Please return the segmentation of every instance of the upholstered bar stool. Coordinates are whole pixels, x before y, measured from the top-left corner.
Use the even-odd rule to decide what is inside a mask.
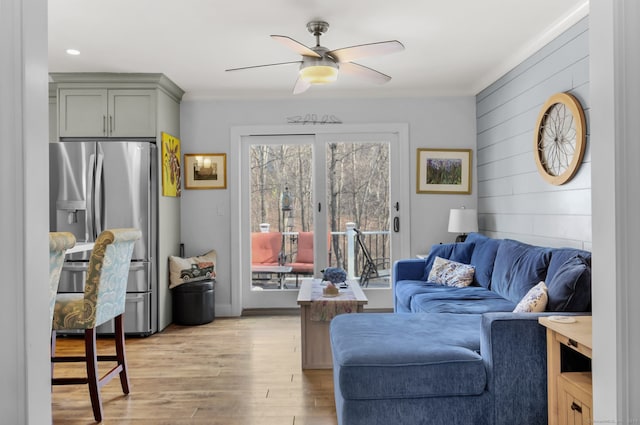
[[[49,261],[50,295],[50,333],[51,329],[54,309],[62,268],[64,262],[66,250],[73,247],[76,242],[75,236],[71,233],[67,232],[49,232],[49,244],[50,252]]]
[[[52,353],[52,363],[65,362],[86,362],[87,376],[78,378],[52,378],[53,385],[88,384],[92,407],[95,420],[101,422],[103,415],[100,388],[116,376],[119,376],[122,389],[125,394],[129,394],[129,383],[127,372],[124,338],[124,315],[127,283],[131,257],[135,241],[140,238],[141,232],[136,229],[113,229],[102,232],[97,238],[91,255],[83,294],[58,294],[55,303],[52,338],[55,339],[55,331],[64,330],[84,330],[85,356],[55,357],[55,352]],[[115,320],[115,345],[116,355],[97,355],[95,328],[111,319]],[[115,366],[101,378],[98,377],[98,361],[116,362]]]

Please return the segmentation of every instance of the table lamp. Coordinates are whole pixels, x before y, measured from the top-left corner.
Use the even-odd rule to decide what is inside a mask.
[[[455,242],[464,242],[469,232],[477,232],[478,230],[477,209],[467,209],[463,207],[459,209],[451,209],[449,217],[448,232],[454,233],[458,233],[458,235]]]

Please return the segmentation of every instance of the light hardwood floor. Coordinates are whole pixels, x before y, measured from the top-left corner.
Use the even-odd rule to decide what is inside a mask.
[[[229,425],[337,425],[331,370],[302,371],[300,353],[300,315],[274,315],[233,318],[216,318],[211,324],[189,327],[172,325],[162,332],[146,338],[127,338],[126,345],[131,387],[129,396],[122,394],[119,379],[115,379],[102,388],[105,424],[176,425],[186,424]],[[94,423],[88,392],[86,385],[53,387],[52,394],[53,423],[74,425]],[[82,352],[83,341],[78,338],[58,338],[56,353],[60,355]],[[79,370],[77,365],[56,364],[55,376],[67,376]],[[112,346],[111,339],[98,339],[99,353]]]

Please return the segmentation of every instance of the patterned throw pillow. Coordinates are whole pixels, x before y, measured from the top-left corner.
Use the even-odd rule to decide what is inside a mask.
[[[217,256],[215,250],[211,250],[203,255],[189,258],[185,258],[174,256],[169,256],[170,274],[170,289],[185,283],[216,278],[216,260]]]
[[[468,286],[472,283],[475,270],[473,266],[445,259],[440,257],[436,257],[428,277],[428,281],[431,282],[454,287],[464,287]]]
[[[547,287],[544,281],[541,281],[528,291],[528,292],[517,305],[513,311],[514,313],[533,312],[541,312],[545,311],[548,300]]]

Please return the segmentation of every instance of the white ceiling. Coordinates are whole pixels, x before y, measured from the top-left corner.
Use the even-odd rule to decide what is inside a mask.
[[[379,97],[408,96],[474,95],[588,13],[588,0],[183,0],[49,0],[49,71],[54,72],[142,72],[163,73],[185,90],[187,98],[243,98],[290,97],[297,75],[297,64],[225,73],[228,68],[300,60],[299,56],[270,38],[270,34],[285,35],[311,47],[316,42],[306,28],[307,21],[321,19],[329,22],[330,26],[320,43],[329,49],[395,39],[404,43],[405,51],[385,56],[362,59],[357,62],[392,76],[392,80],[384,85],[374,85],[343,74],[335,84],[313,88],[297,97],[304,98],[354,96]],[[81,50],[80,56],[69,56],[64,51],[69,48]]]

